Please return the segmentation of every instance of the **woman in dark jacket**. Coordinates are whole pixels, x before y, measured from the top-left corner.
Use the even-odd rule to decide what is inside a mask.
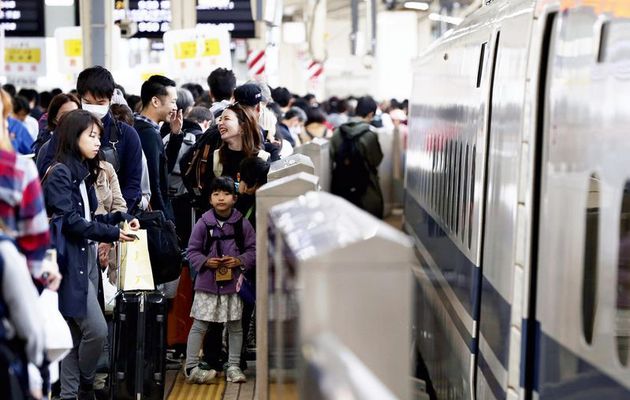
[[[97,299],[99,272],[97,268],[96,242],[132,241],[132,237],[114,225],[123,221],[130,221],[131,229],[136,230],[139,226],[138,221],[129,215],[119,212],[96,216],[97,201],[93,185],[99,173],[99,156],[100,140],[103,130],[101,121],[85,110],[77,110],[69,113],[62,119],[55,132],[58,139],[55,160],[48,169],[43,179],[44,194],[48,215],[52,217],[52,230],[58,235],[52,240],[59,253],[58,264],[64,278],[59,289],[59,309],[66,318],[73,336],[74,348],[61,364],[61,398],[73,398],[94,399],[93,383],[95,368],[107,337],[107,326]]]

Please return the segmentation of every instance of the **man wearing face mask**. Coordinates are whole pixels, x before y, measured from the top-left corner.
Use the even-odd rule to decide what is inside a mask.
[[[81,104],[81,108],[88,111],[101,120],[104,127],[104,133],[101,139],[101,157],[112,164],[117,172],[123,197],[130,213],[134,213],[142,195],[141,185],[142,169],[142,163],[138,162],[142,157],[142,149],[138,135],[135,129],[123,122],[114,120],[109,110],[115,88],[115,83],[112,75],[108,70],[100,66],[84,69],[79,75],[77,81],[77,89]],[[40,176],[44,176],[54,157],[57,146],[57,140],[54,134],[46,153],[37,157],[44,157],[40,165],[38,159],[38,168]]]
[[[298,107],[291,107],[284,115],[280,124],[285,127],[289,132],[296,146],[301,144],[300,135],[303,129],[303,126],[306,120],[306,114],[303,110]]]
[[[153,210],[162,210],[167,219],[174,221],[173,210],[168,196],[167,159],[165,148],[160,133],[159,122],[169,122],[171,131],[169,136],[181,135],[183,120],[182,110],[177,110],[177,92],[175,82],[168,78],[158,75],[154,75],[142,84],[141,91],[142,108],[141,113],[134,115],[134,126],[138,132],[146,158],[152,195],[150,203]]]

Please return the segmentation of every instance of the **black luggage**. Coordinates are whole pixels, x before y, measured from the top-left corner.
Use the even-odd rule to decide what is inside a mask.
[[[114,314],[114,327],[113,346],[110,376],[112,381],[111,386],[111,399],[139,399],[162,400],[164,395],[166,354],[166,340],[167,302],[163,295],[156,291],[130,291],[117,293]]]

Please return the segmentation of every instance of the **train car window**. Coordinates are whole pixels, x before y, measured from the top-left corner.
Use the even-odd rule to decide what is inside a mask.
[[[460,217],[461,195],[461,180],[463,165],[462,157],[463,155],[462,146],[462,142],[457,142],[457,149],[456,158],[458,159],[457,170],[456,193],[456,201],[454,205],[455,207],[454,214],[455,212],[455,231],[458,236],[460,232]]]
[[[460,211],[462,220],[461,235],[460,234],[462,245],[464,242],[464,238],[466,234],[467,224],[467,212],[469,208],[468,205],[468,186],[469,176],[468,172],[469,168],[469,144],[466,144],[464,160],[464,164],[463,173],[464,180],[462,188],[463,197]]]
[[[448,204],[446,205],[446,209],[448,222],[448,226],[451,231],[453,230],[453,192],[455,184],[454,180],[455,174],[455,157],[453,153],[455,152],[455,143],[452,139],[448,151]]]
[[[601,23],[598,34],[599,38],[598,43],[597,62],[602,63],[606,60],[607,41],[608,43],[609,24],[607,20],[606,22]]]
[[[590,175],[585,212],[585,225],[583,263],[582,298],[582,326],[585,339],[588,344],[592,344],[595,316],[597,305],[597,288],[598,274],[597,265],[598,243],[599,224],[600,214],[600,179],[596,174]]]
[[[619,233],[618,265],[617,286],[616,313],[616,326],[615,333],[617,341],[617,350],[620,362],[626,367],[628,364],[628,358],[630,347],[630,181],[626,181],[624,187],[621,202],[621,207]]]
[[[469,229],[468,230],[468,248],[471,249],[472,245],[473,219],[473,213],[475,197],[475,185],[476,181],[475,177],[476,161],[476,145],[473,145],[471,155],[472,160],[471,161],[470,188],[469,206],[468,214],[469,221],[468,222]]]
[[[485,55],[487,44],[487,42],[485,42],[481,44],[480,57],[478,67],[476,86],[478,89],[481,85],[482,78],[483,72],[483,68]]]

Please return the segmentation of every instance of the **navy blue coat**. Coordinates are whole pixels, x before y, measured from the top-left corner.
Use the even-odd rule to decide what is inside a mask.
[[[49,216],[61,219],[62,233],[65,240],[65,256],[58,259],[60,271],[63,277],[59,291],[59,310],[66,317],[85,318],[89,280],[88,273],[88,239],[99,242],[116,242],[119,238],[119,228],[114,225],[125,220],[130,221],[133,217],[127,214],[119,212],[95,216],[94,212],[97,207],[97,199],[86,164],[74,158],[53,167],[44,181],[43,188],[47,212]],[[85,179],[92,221],[86,221],[82,197],[80,191],[80,185]]]
[[[120,163],[120,170],[117,172],[123,197],[126,201],[127,207],[130,212],[134,211],[142,196],[141,184],[142,170],[142,148],[138,134],[134,128],[122,122],[116,122],[119,129],[118,138],[118,142],[116,146]],[[46,149],[43,147],[37,157],[37,166],[40,176],[44,175],[46,171],[53,161],[57,147],[58,139],[53,134]],[[101,147],[111,146],[109,141],[111,130],[115,129],[114,120],[110,113],[101,119],[105,131],[101,141]]]

